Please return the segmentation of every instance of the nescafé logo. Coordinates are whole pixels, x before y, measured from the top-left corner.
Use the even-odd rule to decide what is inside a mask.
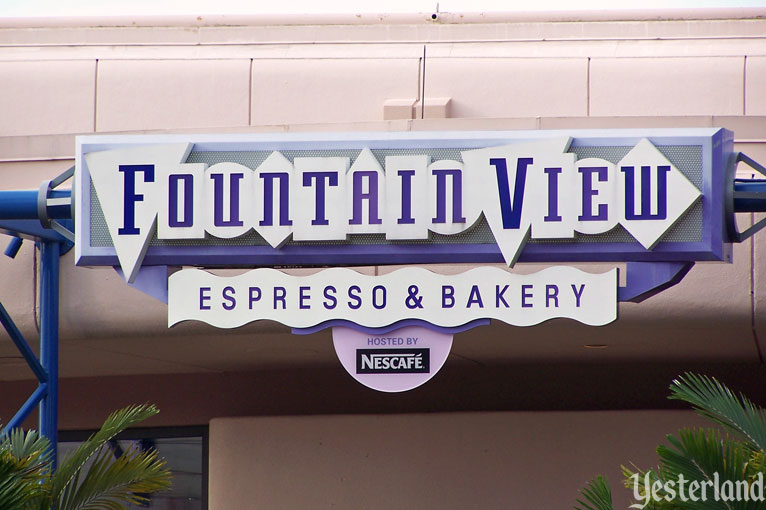
[[[430,350],[426,348],[412,348],[408,349],[356,349],[356,374],[385,374],[430,373]]]

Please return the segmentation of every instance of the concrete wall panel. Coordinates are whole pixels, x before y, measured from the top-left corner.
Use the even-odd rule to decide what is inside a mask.
[[[426,70],[425,97],[451,98],[450,117],[475,118],[563,116],[582,116],[587,114],[587,59],[581,58],[564,59],[476,58],[427,58]]]
[[[766,115],[766,56],[748,56],[746,61],[745,104],[745,113],[748,115]]]
[[[245,59],[233,60],[186,60],[100,61],[98,71],[97,120],[97,131],[110,131],[239,126],[248,125],[249,87],[250,60]]]
[[[52,134],[57,133],[85,133],[93,131],[95,74],[95,61],[77,61],[62,60],[54,61],[0,62],[0,135]]]
[[[744,57],[693,58],[685,57],[667,58],[600,58],[590,60],[590,114],[598,116],[683,115],[743,115]]]
[[[391,99],[410,99],[414,102],[419,97],[419,62],[415,59],[313,59],[255,60],[253,64],[252,89],[252,125],[277,124],[342,122],[383,120],[384,101]]]

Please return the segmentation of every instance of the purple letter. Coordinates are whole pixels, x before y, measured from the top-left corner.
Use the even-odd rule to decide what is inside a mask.
[[[378,215],[378,173],[374,171],[356,171],[353,176],[353,218],[349,220],[349,224],[354,225],[358,225],[362,224],[362,201],[367,199],[369,212],[369,224],[382,224],[382,220]],[[362,178],[367,177],[368,187],[368,193],[362,193]]]
[[[455,305],[454,292],[454,286],[444,285],[442,287],[442,308],[451,308]]]
[[[222,294],[223,299],[227,302],[222,304],[223,308],[228,311],[233,309],[236,307],[235,290],[232,286],[228,286],[223,289]]]
[[[526,174],[528,166],[533,163],[533,158],[518,158],[515,179],[513,202],[511,204],[510,191],[510,184],[508,176],[507,163],[505,158],[490,158],[490,165],[495,166],[497,178],[503,225],[503,229],[519,229],[520,225],[524,195]]]
[[[189,174],[181,175],[169,175],[169,189],[168,212],[169,226],[174,227],[191,227],[193,223],[193,175]],[[179,181],[183,181],[184,195],[184,203],[183,220],[178,220],[178,185]]]
[[[286,309],[286,303],[285,299],[286,295],[286,289],[283,287],[274,287],[274,294],[273,307],[275,311],[277,308],[277,303],[281,301],[282,309]]]
[[[244,174],[238,173],[232,173],[230,176],[230,200],[229,221],[224,221],[223,216],[224,174],[211,174],[210,177],[214,182],[214,225],[218,227],[242,226],[243,222],[239,218],[239,181],[244,178]]]
[[[529,308],[533,307],[533,304],[526,301],[529,298],[533,298],[532,292],[526,292],[531,290],[534,287],[531,285],[521,285],[522,296],[521,303],[521,307],[525,308]]]
[[[479,308],[483,308],[483,304],[481,296],[479,289],[477,285],[473,285],[470,292],[468,302],[466,308],[470,308],[472,304],[478,304]]]
[[[578,221],[604,221],[608,219],[608,208],[606,204],[598,204],[598,214],[592,215],[592,197],[598,195],[598,190],[593,189],[593,183],[592,176],[595,172],[598,176],[598,181],[608,181],[608,171],[607,167],[582,167],[578,169],[582,176],[582,215],[578,217]]]
[[[626,174],[625,199],[625,214],[626,220],[664,220],[667,216],[667,175],[670,170],[670,165],[657,166],[657,214],[651,214],[651,166],[641,166],[641,214],[635,214],[635,197],[634,193],[635,187],[635,170],[633,166],[625,166],[620,169]]]
[[[397,221],[398,224],[414,224],[415,220],[412,216],[412,178],[415,174],[415,170],[399,170],[398,175],[402,177],[401,217]]]
[[[310,309],[310,305],[304,303],[310,299],[310,295],[306,293],[311,289],[307,286],[299,286],[299,309]]]
[[[210,300],[210,296],[206,293],[210,292],[211,288],[209,287],[200,287],[200,291],[199,298],[200,305],[199,306],[200,310],[210,310],[210,305],[204,303],[211,301]]]
[[[562,168],[545,168],[544,171],[548,176],[548,214],[544,217],[544,221],[549,222],[558,222],[562,221],[562,217],[558,213],[558,176],[562,173]]]
[[[462,215],[462,171],[458,169],[433,169],[432,172],[437,178],[436,200],[437,216],[431,220],[435,223],[446,223],[446,180],[448,175],[452,177],[453,190],[452,197],[453,201],[452,220],[453,223],[465,223],[466,219]]]
[[[311,186],[311,181],[316,180],[315,211],[315,219],[310,223],[313,225],[328,225],[329,223],[325,216],[326,209],[325,204],[326,200],[325,179],[329,186],[338,186],[338,172],[305,172],[303,175],[303,187]]]
[[[362,304],[362,301],[358,294],[361,292],[361,288],[355,285],[350,287],[349,286],[348,295],[349,299],[348,304],[349,308],[355,310],[360,308]]]
[[[585,283],[581,285],[579,291],[578,291],[576,287],[573,283],[571,286],[576,299],[576,307],[580,307],[580,301],[585,287]]]
[[[510,285],[506,285],[501,288],[500,285],[496,285],[496,308],[500,308],[500,303],[502,302],[505,308],[509,308],[509,305],[505,299],[504,294],[508,289]]]
[[[387,294],[386,289],[383,285],[378,285],[372,288],[372,304],[375,309],[381,309],[385,308],[386,304]],[[379,304],[376,298],[376,292],[381,290],[382,299]]]
[[[154,165],[119,165],[119,172],[123,172],[124,178],[124,226],[118,229],[118,235],[140,235],[140,230],[135,225],[135,202],[143,201],[144,195],[136,193],[135,188],[136,173],[141,172],[145,173],[144,182],[154,182]]]
[[[264,219],[259,222],[259,226],[273,226],[273,192],[274,180],[279,179],[279,224],[282,226],[288,226],[293,224],[289,217],[289,173],[263,173],[259,175],[264,181]]]
[[[546,287],[546,308],[550,307],[550,301],[554,301],[554,307],[559,308],[558,299],[558,292],[559,290],[557,285],[553,284],[547,284]]]
[[[334,309],[337,305],[337,298],[335,297],[336,289],[334,286],[326,286],[323,293],[326,299],[326,300],[323,304],[325,308],[330,310]]]

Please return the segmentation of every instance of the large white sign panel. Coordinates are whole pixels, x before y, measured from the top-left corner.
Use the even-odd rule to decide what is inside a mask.
[[[289,241],[342,241],[355,234],[378,233],[397,241],[428,239],[429,232],[451,236],[467,231],[484,215],[507,264],[513,266],[528,239],[568,239],[576,234],[601,234],[621,225],[649,251],[702,194],[648,139],[642,139],[617,164],[597,158],[578,159],[567,151],[572,140],[568,136],[460,151],[462,162],[450,159],[434,160],[414,148],[411,155],[386,157],[382,166],[367,147],[354,157],[295,157],[292,162],[276,150],[254,170],[239,163],[221,162],[210,166],[185,163],[191,144],[173,144],[91,152],[84,156],[123,271],[129,282],[134,280],[155,229],[158,239],[204,239],[206,234],[222,239],[236,238],[255,229],[274,249]]]
[[[235,328],[256,320],[269,319],[297,328],[307,328],[332,320],[347,320],[365,327],[383,327],[405,319],[418,319],[443,327],[456,327],[481,318],[495,319],[517,326],[531,326],[550,319],[565,317],[593,326],[605,325],[615,320],[617,315],[617,269],[597,275],[566,266],[551,267],[529,275],[513,274],[499,267],[484,266],[456,275],[439,275],[422,268],[408,267],[380,276],[367,276],[347,268],[330,268],[309,276],[291,276],[275,269],[261,268],[233,277],[222,277],[197,269],[185,269],[170,275],[168,291],[169,326],[187,320],[197,320],[222,328]]]

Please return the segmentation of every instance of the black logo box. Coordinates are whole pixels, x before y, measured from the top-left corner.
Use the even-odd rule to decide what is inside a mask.
[[[407,348],[403,349],[356,349],[356,374],[394,374],[417,373],[430,373],[430,348]]]

